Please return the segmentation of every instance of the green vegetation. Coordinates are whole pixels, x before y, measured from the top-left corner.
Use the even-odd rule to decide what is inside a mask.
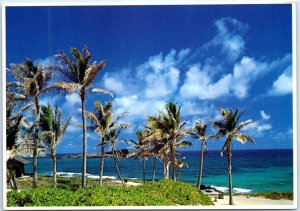
[[[276,190],[269,192],[265,192],[253,194],[253,196],[263,197],[266,198],[275,200],[279,200],[284,199],[293,200],[293,192],[291,192],[285,191],[287,192],[281,191],[277,191]]]
[[[91,186],[87,188],[80,187],[80,183],[78,183],[78,188],[73,189],[69,184],[65,184],[66,189],[50,188],[29,189],[22,192],[12,191],[7,194],[7,205],[19,207],[28,206],[139,206],[188,205],[213,205],[213,204],[209,197],[201,192],[201,191],[194,186],[190,184],[178,181],[176,182],[172,180],[160,180],[162,181],[147,182],[143,185],[126,187],[120,186]]]

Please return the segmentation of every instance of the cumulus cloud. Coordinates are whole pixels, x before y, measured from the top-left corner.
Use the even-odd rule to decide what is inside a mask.
[[[229,74],[219,79],[218,81],[214,82],[213,83],[212,78],[209,73],[200,69],[199,65],[194,65],[187,71],[185,80],[183,85],[181,86],[180,91],[180,95],[184,98],[190,98],[197,97],[202,100],[209,99],[213,99],[228,95],[230,91],[230,82],[232,78],[231,74]]]
[[[244,33],[248,30],[249,26],[249,25],[241,22],[233,18],[227,17],[226,18],[222,18],[215,21],[214,24],[217,30],[217,33],[213,39],[205,45],[206,48],[215,47],[220,47],[221,51],[228,61],[235,61],[244,52],[245,46],[245,41],[243,37]]]
[[[285,65],[291,62],[291,56],[292,55],[288,54],[283,57],[278,59],[271,62],[260,61],[250,57],[245,56],[241,58],[241,60],[235,64],[233,69],[231,73],[220,75],[218,79],[212,80],[215,78],[214,73],[201,69],[201,65],[197,64],[193,66],[186,72],[186,76],[183,84],[180,89],[180,93],[182,97],[187,98],[194,98],[196,97],[203,100],[206,99],[214,99],[231,95],[242,99],[248,96],[249,90],[256,80],[264,76],[271,71],[275,69],[280,68]],[[281,82],[277,82],[277,87],[280,87]]]
[[[114,91],[116,94],[116,98],[114,99],[116,111],[117,113],[128,112],[128,116],[138,118],[138,117],[143,118],[147,115],[153,114],[156,111],[163,108],[165,103],[170,99],[172,95],[176,93],[178,89],[180,77],[180,67],[184,59],[189,55],[190,51],[189,49],[184,49],[180,51],[172,50],[164,56],[162,53],[149,57],[144,63],[132,69],[126,68],[122,68],[120,72],[116,73],[107,73],[104,77],[104,86],[106,89]]]
[[[269,90],[269,94],[272,95],[284,95],[292,93],[292,67],[290,64],[284,71],[277,79],[277,80],[273,82],[273,84],[272,89]]]

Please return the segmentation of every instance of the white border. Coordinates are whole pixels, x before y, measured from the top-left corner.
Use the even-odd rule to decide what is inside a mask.
[[[76,207],[15,207],[7,207],[6,192],[6,165],[6,153],[4,153],[6,146],[6,141],[4,141],[6,136],[6,121],[2,121],[2,139],[3,143],[2,147],[2,159],[3,163],[2,174],[2,181],[3,187],[2,191],[3,197],[2,205],[5,210],[100,210],[118,210],[141,209],[147,210],[174,209],[176,210],[181,209],[265,209],[297,209],[297,203],[298,195],[297,188],[298,184],[297,181],[298,175],[297,168],[297,153],[298,149],[297,145],[298,131],[299,127],[298,122],[299,117],[297,110],[298,106],[297,99],[299,99],[297,89],[297,81],[300,77],[297,73],[296,69],[297,65],[296,48],[296,35],[297,31],[296,26],[296,0],[279,1],[275,0],[262,0],[264,1],[252,0],[245,1],[237,0],[232,0],[228,1],[222,0],[213,0],[209,1],[199,0],[181,0],[169,1],[153,0],[150,2],[142,2],[135,0],[116,0],[110,1],[106,0],[97,2],[89,1],[84,3],[67,1],[63,2],[54,0],[56,1],[46,2],[31,1],[25,2],[19,1],[2,3],[1,7],[2,13],[1,20],[2,18],[2,58],[2,81],[1,79],[2,90],[1,94],[3,99],[1,104],[2,114],[2,120],[6,119],[6,113],[4,108],[6,107],[6,97],[5,93],[6,87],[4,82],[6,81],[6,54],[5,56],[6,48],[6,34],[5,7],[12,6],[114,6],[153,5],[227,5],[238,4],[242,5],[253,4],[292,4],[292,54],[293,62],[292,60],[293,72],[293,175],[294,173],[293,182],[293,190],[294,196],[293,205],[246,205],[244,206],[240,205],[232,206],[228,205],[220,206],[148,206],[114,206]]]

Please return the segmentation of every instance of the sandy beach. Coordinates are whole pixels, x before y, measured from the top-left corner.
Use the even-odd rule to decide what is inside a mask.
[[[268,199],[260,197],[251,197],[247,198],[246,196],[234,196],[233,198],[234,204],[239,206],[242,205],[254,207],[256,206],[267,205],[293,205],[293,201],[289,200],[276,200]],[[224,196],[224,199],[218,199],[217,202],[214,202],[215,205],[219,206],[228,205],[229,198],[228,196]]]

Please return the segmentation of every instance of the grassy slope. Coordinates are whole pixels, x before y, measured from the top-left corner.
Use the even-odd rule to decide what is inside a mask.
[[[190,184],[179,181],[175,182],[171,180],[162,180],[155,182],[148,182],[144,185],[127,187],[117,186],[90,186],[86,188],[82,188],[73,185],[60,183],[60,188],[57,189],[41,187],[37,189],[29,189],[19,192],[12,191],[7,194],[7,200],[8,206],[87,206],[146,206],[169,205],[211,205],[213,204],[211,200],[194,186]]]

